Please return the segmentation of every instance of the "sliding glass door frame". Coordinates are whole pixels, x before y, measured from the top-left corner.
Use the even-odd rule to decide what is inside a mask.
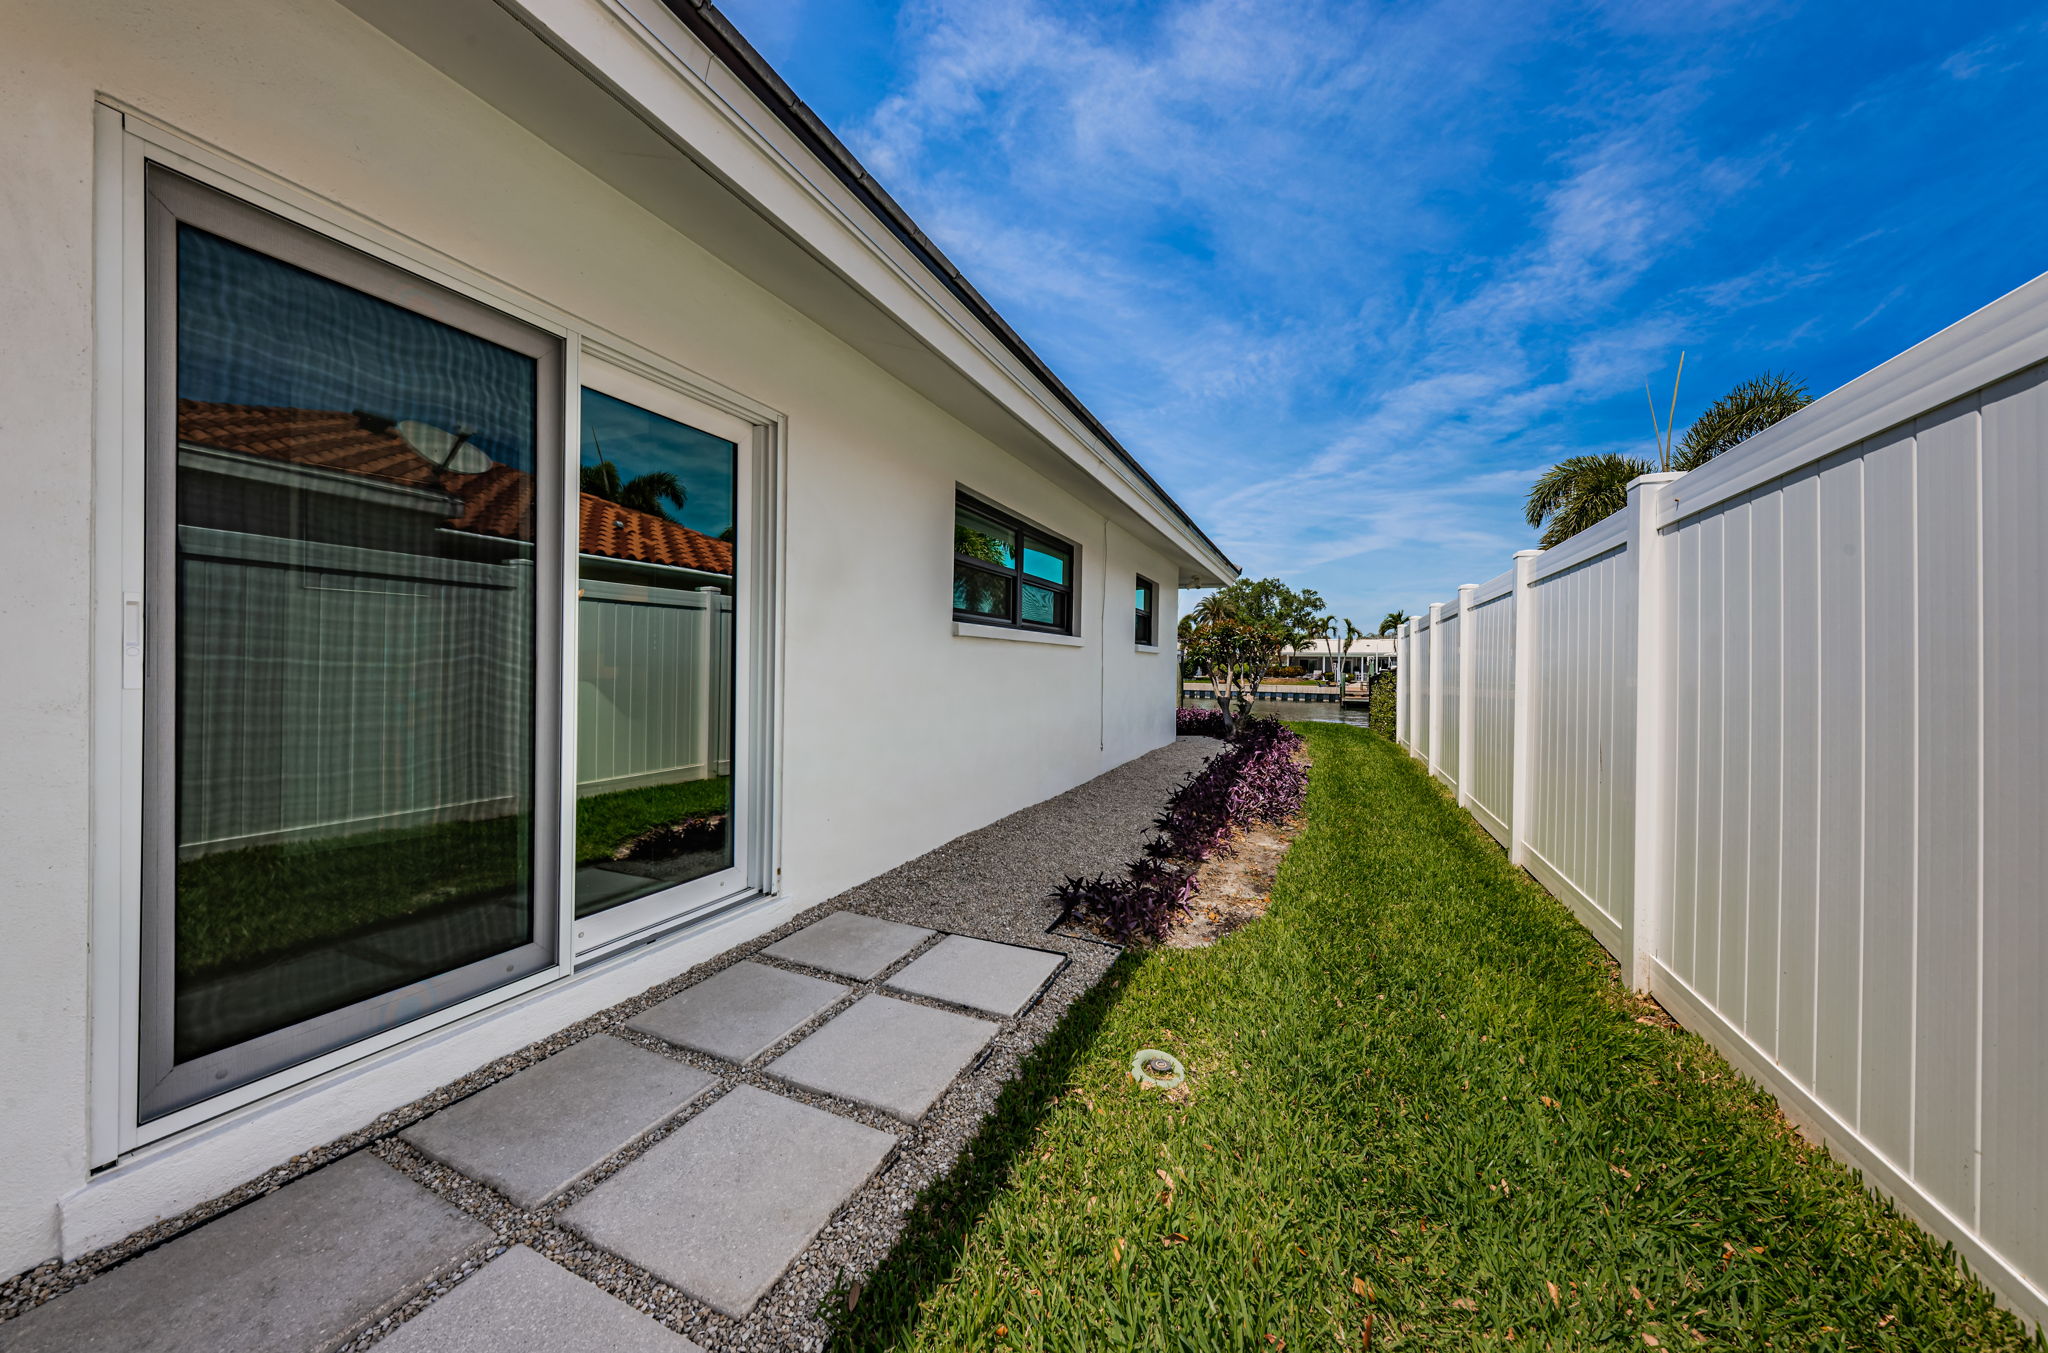
[[[734,563],[730,837],[732,860],[726,868],[574,921],[574,952],[580,961],[592,960],[718,911],[758,891],[755,796],[756,758],[742,754],[759,713],[753,658],[759,598],[750,547],[758,528],[761,449],[755,423],[704,399],[666,373],[587,343],[579,365],[577,386],[571,393],[580,427],[582,391],[593,390],[735,443]],[[571,742],[563,765],[577,766],[575,700],[573,694],[564,701]],[[581,606],[571,606],[565,624],[569,653],[579,652]],[[565,819],[573,826],[578,805],[575,776],[565,776]],[[570,852],[571,875],[563,887],[574,912],[573,847]],[[572,558],[568,566],[575,590],[577,564]]]
[[[779,891],[780,593],[786,417],[773,408],[416,243],[411,239],[104,101],[96,109],[95,366],[94,786],[92,796],[92,1030],[89,1156],[96,1168],[204,1125],[236,1121],[268,1100],[350,1094],[343,1073],[435,1044],[453,1027],[544,992],[594,962],[771,899]],[[540,468],[553,504],[536,517],[536,590],[555,602],[537,607],[536,760],[536,925],[532,955],[545,964],[444,1004],[437,993],[417,993],[420,1016],[326,1050],[277,1057],[275,1071],[155,1114],[146,1111],[146,1058],[161,1072],[166,1049],[145,1046],[146,1001],[163,1001],[168,947],[145,923],[145,854],[162,849],[145,800],[166,786],[143,783],[154,727],[146,712],[145,665],[161,670],[169,635],[144,621],[172,581],[151,565],[147,527],[159,506],[149,494],[149,402],[147,325],[176,319],[149,290],[147,183],[152,165],[171,169],[261,217],[267,214],[546,336],[558,345],[553,387],[539,421]],[[578,530],[568,477],[579,462],[579,394],[588,368],[603,390],[607,371],[625,371],[737,420],[746,435],[738,444],[733,771],[734,866],[711,891],[681,885],[628,905],[640,909],[601,933],[575,918],[574,864],[576,732],[574,724]]]
[[[559,431],[564,425],[564,340],[471,299],[456,295],[181,175],[156,169],[145,179],[146,463],[144,475],[146,568],[144,733],[145,740],[138,1109],[150,1118],[211,1098],[214,1088],[239,1086],[556,965],[560,925],[551,913],[549,881],[561,877],[559,834],[541,827],[562,796],[550,732],[562,719],[561,545],[556,532],[535,531],[529,764],[532,816],[527,910],[532,925],[527,942],[181,1062],[174,1061],[176,871],[178,810],[178,610],[183,605],[178,575],[178,229],[184,224],[533,359],[536,374],[534,504],[536,523],[558,520],[566,511]]]

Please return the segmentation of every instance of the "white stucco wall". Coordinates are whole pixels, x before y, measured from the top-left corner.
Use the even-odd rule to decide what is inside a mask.
[[[147,1185],[88,1179],[89,592],[92,573],[93,114],[98,94],[787,413],[785,633],[802,637],[782,711],[782,906],[757,915],[756,928],[1172,738],[1175,560],[981,437],[330,0],[208,0],[205,4],[94,0],[12,0],[0,8],[0,245],[9,261],[0,282],[0,440],[10,472],[0,518],[0,860],[0,1275],[100,1242],[213,1194],[292,1151],[342,1133],[432,1084],[596,1007],[705,956],[703,942],[674,948],[467,1041],[445,1037],[406,1068],[387,1058],[326,1098],[306,1096],[152,1151]],[[956,481],[1081,543],[1081,648],[955,637],[949,610],[952,501]],[[1162,653],[1137,653],[1130,639],[1129,592],[1138,571],[1160,583]]]

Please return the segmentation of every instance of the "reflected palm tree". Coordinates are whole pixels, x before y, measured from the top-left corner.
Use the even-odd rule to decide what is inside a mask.
[[[597,464],[582,466],[579,484],[583,493],[670,521],[676,520],[668,508],[682,509],[687,501],[687,491],[678,478],[669,471],[654,471],[623,480],[616,465],[601,458]]]

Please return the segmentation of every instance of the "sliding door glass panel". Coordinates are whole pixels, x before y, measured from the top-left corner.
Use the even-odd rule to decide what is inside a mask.
[[[175,311],[151,355],[153,389],[173,381],[174,395],[156,397],[152,481],[153,614],[171,635],[151,676],[155,870],[145,922],[170,999],[145,1000],[145,1110],[171,1108],[441,1007],[543,964],[554,921],[537,926],[535,707],[537,659],[535,524],[542,363],[521,352],[186,221],[155,220],[153,300]],[[310,262],[325,248],[373,278],[382,266],[245,208],[220,208],[251,239],[274,235]],[[459,309],[471,304],[395,275],[393,290]],[[208,208],[214,196],[190,186],[171,200]]]
[[[585,917],[730,868],[734,862],[733,804],[736,443],[595,390],[583,390],[579,538],[576,911]]]

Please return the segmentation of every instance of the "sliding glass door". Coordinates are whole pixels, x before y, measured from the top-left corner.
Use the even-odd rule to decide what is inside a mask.
[[[559,726],[561,339],[175,175],[152,169],[146,192],[148,641],[145,688],[145,818],[140,1051],[140,1116],[154,1117],[547,968],[556,958],[559,780],[538,732]]]
[[[598,949],[711,907],[745,887],[735,748],[741,690],[735,665],[745,618],[738,535],[744,512],[741,467],[751,429],[741,421],[632,373],[586,361],[581,395],[577,578],[575,904],[578,950]]]

